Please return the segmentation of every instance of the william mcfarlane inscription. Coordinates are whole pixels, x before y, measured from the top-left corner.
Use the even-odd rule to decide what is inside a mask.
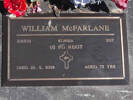
[[[51,25],[47,26],[49,25],[45,25],[39,26],[40,25],[35,26],[31,25],[33,26],[23,26],[22,24],[21,28],[22,26],[22,31],[25,32],[41,32],[39,31],[44,32],[42,31],[47,32],[52,32],[50,31],[58,32],[58,30],[61,29],[62,32],[66,31],[73,32],[71,31],[76,32],[81,31],[85,32],[86,31],[110,31],[110,26],[108,25],[96,25],[92,26],[90,25],[80,25],[82,26],[78,25],[65,25],[67,26],[62,25],[61,28],[59,28],[58,29],[58,25],[53,26]]]
[[[2,32],[6,33],[5,40],[3,40],[3,43],[5,51],[3,49],[3,56],[5,53],[7,57],[4,57],[3,64],[3,73],[6,73],[6,76],[3,74],[2,85],[78,85],[101,84],[128,84],[128,59],[127,54],[126,35],[126,31],[125,20],[125,15],[98,16],[94,16],[74,17],[33,17],[11,18],[7,18],[8,33],[5,28]]]

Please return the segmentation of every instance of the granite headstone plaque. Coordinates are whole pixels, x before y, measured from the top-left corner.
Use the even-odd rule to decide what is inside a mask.
[[[87,85],[107,85],[124,84],[128,84],[128,55],[127,40],[126,23],[126,19],[124,14],[80,14],[80,16],[77,14],[70,15],[64,14],[59,17],[49,16],[32,16],[26,17],[10,18],[3,15],[3,49],[2,53],[3,57],[2,66],[2,86],[48,86],[53,85],[60,86]]]

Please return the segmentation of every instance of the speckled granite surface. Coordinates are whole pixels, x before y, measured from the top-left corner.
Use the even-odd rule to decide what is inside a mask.
[[[130,84],[125,86],[90,86],[68,87],[20,87],[5,87],[7,88],[0,87],[0,100],[133,100],[133,62],[133,27],[132,29],[133,23],[133,11],[132,13],[133,7],[133,1],[129,0],[129,2],[127,14],[127,22],[128,36],[129,54],[130,74]],[[0,43],[0,64],[1,62],[1,50],[2,52],[1,44],[1,40]],[[2,22],[1,15],[0,16],[0,33],[1,31],[1,20]]]

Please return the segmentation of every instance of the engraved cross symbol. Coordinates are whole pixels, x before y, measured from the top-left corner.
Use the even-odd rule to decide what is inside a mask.
[[[69,69],[69,65],[72,60],[73,60],[73,56],[68,53],[70,52],[66,51],[59,57],[60,60],[64,62],[64,67],[67,71]]]

